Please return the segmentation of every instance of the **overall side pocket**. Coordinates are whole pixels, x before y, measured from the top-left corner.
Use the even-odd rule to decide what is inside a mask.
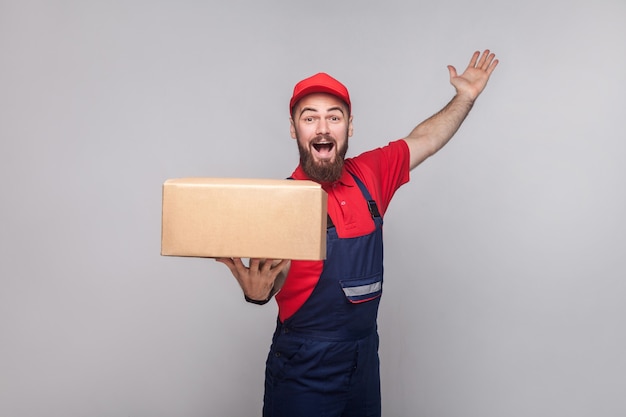
[[[348,279],[339,281],[343,291],[346,297],[350,303],[361,303],[373,300],[381,296],[382,292],[383,280],[382,272],[365,277]]]

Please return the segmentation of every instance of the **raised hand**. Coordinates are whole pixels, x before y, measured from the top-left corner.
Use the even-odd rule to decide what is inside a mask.
[[[494,54],[487,49],[481,55],[479,51],[475,51],[468,66],[462,74],[458,75],[454,66],[450,65],[448,67],[450,75],[450,82],[455,87],[457,94],[473,101],[477,98],[484,89],[489,79],[491,74],[499,63]]]

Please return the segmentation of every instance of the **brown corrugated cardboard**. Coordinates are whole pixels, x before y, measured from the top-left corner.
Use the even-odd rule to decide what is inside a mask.
[[[307,181],[260,179],[210,178],[184,178],[167,180],[163,185],[162,228],[161,254],[168,256],[263,258],[278,259],[317,260],[326,258],[326,221],[327,195],[318,183]]]

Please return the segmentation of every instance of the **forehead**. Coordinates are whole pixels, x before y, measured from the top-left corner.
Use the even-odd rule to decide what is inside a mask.
[[[314,93],[306,96],[297,102],[294,108],[296,113],[301,113],[303,110],[320,112],[325,111],[340,110],[346,114],[348,113],[348,108],[345,102],[339,98],[333,95],[324,93]]]

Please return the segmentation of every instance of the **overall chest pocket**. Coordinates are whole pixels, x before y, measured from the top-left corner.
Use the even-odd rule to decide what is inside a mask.
[[[364,277],[342,280],[339,281],[343,291],[348,301],[354,304],[361,303],[373,300],[381,296],[382,292],[383,277],[381,272],[376,274]]]

